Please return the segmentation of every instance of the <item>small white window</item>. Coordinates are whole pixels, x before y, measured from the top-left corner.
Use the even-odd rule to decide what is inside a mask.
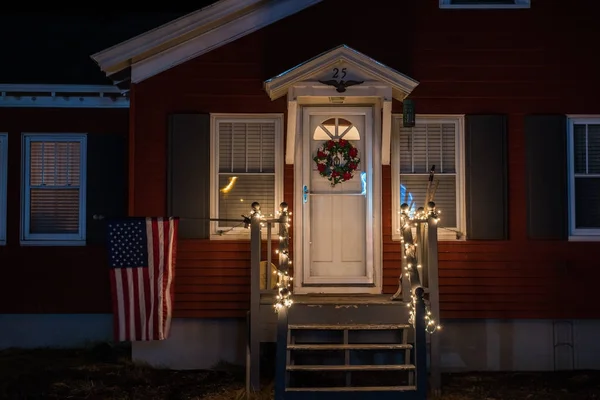
[[[441,8],[468,9],[504,9],[527,8],[531,7],[531,0],[440,0],[439,4]]]
[[[70,245],[84,245],[85,241],[86,146],[86,136],[81,134],[54,135],[50,134],[23,134],[23,176],[22,233],[21,238],[23,244]]]
[[[267,217],[274,217],[283,196],[283,115],[227,115],[211,114],[211,192],[211,216],[232,221],[220,221],[211,223],[211,234],[215,237],[219,236],[225,238],[232,237],[240,234],[247,236],[249,231],[243,227],[241,222],[242,215],[250,215],[252,202],[260,202],[262,214]]]
[[[465,238],[464,179],[464,118],[455,116],[416,116],[415,127],[403,128],[402,117],[394,118],[394,129],[392,137],[392,180],[393,228],[393,239],[400,239],[400,205],[404,203],[409,204],[411,214],[419,207],[424,207],[430,169],[435,164],[435,180],[439,182],[434,194],[434,201],[440,211],[439,238],[443,240],[454,240],[458,238]]]
[[[589,237],[593,236],[600,237],[600,116],[590,118],[569,118],[568,133],[569,208],[570,236]]]
[[[6,133],[0,133],[0,245],[4,245],[6,242],[6,231],[7,227],[6,222],[7,210],[6,212],[7,204],[7,170],[8,148],[7,150],[8,138]]]

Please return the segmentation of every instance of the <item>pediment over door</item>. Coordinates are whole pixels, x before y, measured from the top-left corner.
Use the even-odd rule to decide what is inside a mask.
[[[296,100],[299,96],[377,96],[389,101],[393,98],[402,101],[412,92],[419,82],[361,53],[345,45],[341,45],[333,49],[305,62],[266,81],[264,87],[269,96],[273,100],[287,94],[289,100]],[[342,81],[353,81],[362,83],[347,87],[344,92],[339,92],[335,87],[321,82]]]
[[[341,45],[276,76],[264,82],[264,89],[273,101],[287,94],[288,102],[288,109],[286,159],[287,164],[294,164],[296,135],[298,130],[298,104],[338,104],[364,102],[370,102],[380,105],[382,110],[381,131],[382,136],[381,147],[381,163],[388,166],[390,160],[390,154],[392,111],[392,99],[402,101],[412,92],[419,82],[353,49],[345,45]]]

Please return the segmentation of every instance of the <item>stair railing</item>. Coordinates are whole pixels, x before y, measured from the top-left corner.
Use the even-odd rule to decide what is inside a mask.
[[[426,208],[419,207],[412,217],[410,211],[414,205],[402,204],[400,214],[401,240],[403,263],[399,279],[399,286],[397,292],[392,296],[393,300],[400,298],[411,308],[410,315],[410,323],[415,327],[415,339],[417,376],[427,374],[426,362],[419,365],[418,353],[427,355],[427,338],[430,345],[430,380],[432,392],[440,392],[441,384],[439,335],[431,335],[428,339],[425,333],[432,333],[440,328],[433,317],[439,315],[438,264],[438,245],[437,224],[439,218],[435,203],[433,200],[438,182],[433,179],[436,166],[432,166],[429,177],[425,200]],[[418,341],[422,330],[424,341]],[[417,289],[421,289],[422,296],[417,296]],[[423,312],[419,311],[421,301],[423,308]],[[422,322],[424,329],[419,327]]]
[[[247,353],[247,392],[260,390],[260,307],[262,294],[272,294],[274,308],[278,315],[278,336],[283,324],[287,330],[287,310],[293,303],[292,298],[290,268],[291,264],[289,244],[290,244],[289,227],[291,220],[287,202],[280,203],[278,215],[276,219],[265,219],[260,210],[259,202],[253,202],[251,215],[245,219],[250,227],[251,267],[251,293],[248,340]],[[278,224],[279,243],[276,252],[278,256],[278,264],[276,268],[277,281],[274,290],[272,278],[272,233],[274,224]],[[266,240],[266,259],[264,289],[261,289],[261,264],[263,257],[262,248],[262,228],[265,224],[267,229]]]

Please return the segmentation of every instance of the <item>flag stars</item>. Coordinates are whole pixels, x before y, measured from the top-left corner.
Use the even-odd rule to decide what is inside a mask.
[[[109,250],[111,265],[113,267],[143,267],[148,265],[146,228],[144,220],[138,221],[126,221],[110,223],[108,226],[109,236]]]

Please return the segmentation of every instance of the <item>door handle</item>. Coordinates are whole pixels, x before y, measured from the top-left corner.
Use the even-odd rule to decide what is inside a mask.
[[[308,199],[308,197],[309,191],[307,186],[305,184],[303,187],[303,203],[307,203]]]

